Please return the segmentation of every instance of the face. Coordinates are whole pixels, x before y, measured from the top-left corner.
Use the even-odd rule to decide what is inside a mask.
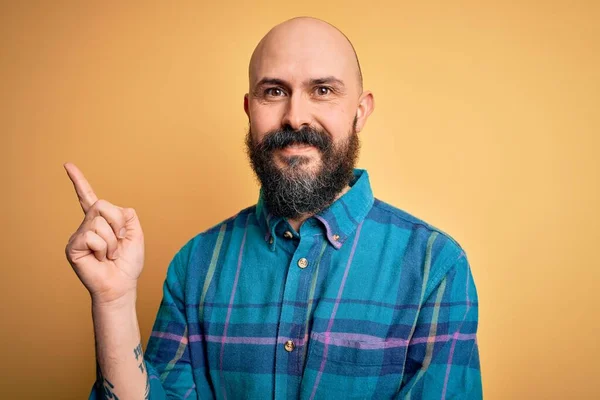
[[[361,130],[372,109],[372,95],[368,92],[362,92],[354,53],[344,37],[336,31],[332,32],[329,26],[303,26],[295,26],[272,30],[256,49],[250,68],[250,89],[244,100],[244,107],[249,119],[250,128],[247,139],[248,149],[253,166],[261,182],[264,194],[268,189],[267,184],[284,181],[288,182],[288,186],[279,188],[273,197],[286,198],[286,203],[300,196],[306,204],[307,199],[319,197],[320,192],[289,195],[292,187],[305,187],[305,192],[310,188],[323,191],[323,182],[332,183],[332,173],[340,180],[334,188],[339,193],[348,185],[358,146],[357,132]],[[293,214],[315,212],[313,203],[311,207],[297,208]],[[267,205],[272,213],[275,207],[267,201]],[[353,160],[348,174],[348,159]],[[288,209],[286,217],[292,217]],[[340,172],[343,164],[346,171]],[[272,175],[270,180],[264,173]],[[335,196],[327,201],[334,201]]]
[[[309,127],[314,130],[324,132],[330,139],[332,143],[340,143],[346,140],[352,131],[352,125],[356,111],[352,109],[352,103],[342,80],[333,77],[307,76],[301,83],[287,72],[273,72],[273,78],[266,76],[259,80],[248,97],[248,110],[250,121],[250,130],[254,143],[261,143],[268,133],[284,128],[296,131]],[[315,146],[298,144],[289,145],[274,152],[274,162],[281,167],[285,167],[292,159],[301,159],[304,171],[311,171],[316,173],[321,166],[321,153]]]

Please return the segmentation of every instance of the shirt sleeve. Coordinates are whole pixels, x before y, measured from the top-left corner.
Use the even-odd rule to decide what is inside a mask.
[[[190,247],[190,242],[175,255],[169,266],[166,279],[163,286],[163,296],[144,355],[149,381],[149,399],[153,400],[174,399],[194,399],[198,398],[194,382],[188,345],[189,341],[184,297],[185,279]],[[89,400],[112,398],[110,393],[105,393],[101,383],[97,381],[94,385]]]
[[[478,322],[478,303],[476,289],[466,256],[462,250],[459,258],[440,278],[434,279],[434,288],[421,306],[415,329],[409,344],[403,380],[397,399],[460,399],[471,400],[482,399],[482,387],[478,349],[476,337]]]

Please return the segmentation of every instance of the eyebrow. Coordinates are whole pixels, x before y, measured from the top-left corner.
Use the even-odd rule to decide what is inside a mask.
[[[308,85],[310,86],[326,84],[331,84],[336,85],[342,88],[346,87],[343,82],[343,81],[333,76],[327,76],[329,77],[318,78],[314,78],[307,81]],[[255,87],[260,87],[264,85],[277,85],[287,87],[292,86],[284,80],[277,78],[265,77],[258,81]]]
[[[262,78],[258,83],[257,81],[256,87],[259,87],[265,85],[274,85],[285,86],[289,86],[287,82],[281,79],[265,77],[266,78]]]
[[[309,84],[312,86],[316,85],[329,84],[336,85],[341,87],[344,88],[345,86],[343,81],[333,76],[329,76],[329,77],[314,79],[309,80]]]

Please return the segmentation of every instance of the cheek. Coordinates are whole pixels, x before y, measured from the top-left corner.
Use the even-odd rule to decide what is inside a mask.
[[[279,107],[272,105],[267,106],[259,104],[253,104],[250,108],[250,125],[255,138],[260,138],[269,132],[280,128],[281,122],[281,117]]]
[[[341,112],[338,110],[335,112],[325,113],[321,114],[320,123],[322,126],[331,136],[334,142],[340,142],[348,137],[353,125],[354,116],[346,112]]]

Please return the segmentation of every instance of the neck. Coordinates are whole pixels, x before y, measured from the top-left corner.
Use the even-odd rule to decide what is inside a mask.
[[[313,216],[315,214],[302,214],[302,215],[296,218],[288,218],[287,221],[296,232],[299,232],[299,230],[304,221],[305,221]],[[334,202],[346,193],[350,188],[351,187],[347,185],[335,198],[332,203]]]

